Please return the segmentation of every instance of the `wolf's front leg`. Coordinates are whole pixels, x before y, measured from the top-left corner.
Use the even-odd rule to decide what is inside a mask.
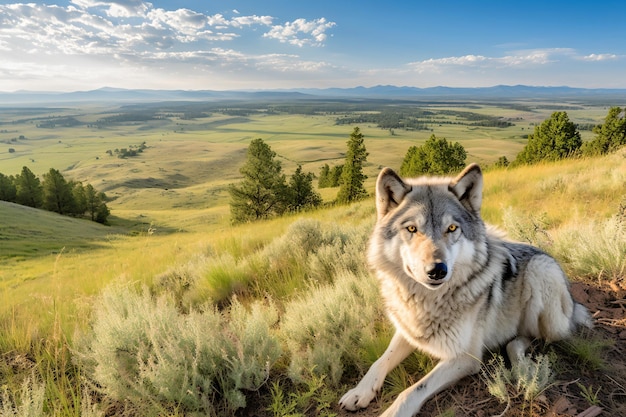
[[[356,387],[346,393],[339,402],[341,408],[353,411],[367,407],[372,400],[380,390],[384,382],[386,375],[407,357],[415,348],[407,342],[405,338],[398,332],[396,332],[382,356],[374,363]]]
[[[426,400],[464,377],[478,372],[480,368],[479,358],[473,357],[467,354],[453,359],[443,360],[430,372],[418,382],[401,393],[394,402],[380,417],[411,417],[417,414]]]

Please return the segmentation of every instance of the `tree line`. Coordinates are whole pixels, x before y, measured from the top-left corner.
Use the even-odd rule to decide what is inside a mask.
[[[534,132],[528,135],[528,143],[511,163],[504,155],[500,157],[494,165],[500,167],[532,164],[544,161],[552,161],[574,157],[597,156],[613,152],[626,144],[626,108],[611,107],[603,123],[592,128],[595,138],[587,142],[582,141],[579,126],[572,122],[565,111],[554,111],[550,117],[534,128]],[[465,165],[466,151],[458,142],[450,143],[445,138],[441,138],[431,135],[424,145],[410,147],[401,165],[400,174],[404,176],[413,176],[429,174],[434,175],[441,175],[460,171]]]
[[[107,197],[103,192],[99,192],[90,184],[84,185],[80,182],[67,181],[58,170],[51,168],[40,180],[28,167],[24,166],[20,174],[8,176],[0,172],[0,200],[6,201],[76,217],[86,217],[99,223],[106,224],[110,212],[106,204]]]
[[[366,112],[349,114],[336,118],[335,124],[339,125],[364,123],[375,124],[382,129],[428,130],[430,130],[429,125],[436,124],[458,124],[471,126],[492,127],[505,128],[514,126],[514,124],[499,117],[464,111],[448,110],[430,110],[407,108],[396,108],[374,112]],[[460,120],[453,120],[441,119],[441,116],[451,116]]]
[[[248,149],[247,159],[240,171],[244,178],[240,184],[230,186],[232,222],[238,223],[268,218],[288,212],[317,207],[322,204],[322,199],[313,186],[314,174],[303,173],[300,165],[287,183],[279,161],[274,160],[276,155],[262,139],[254,139]],[[594,127],[595,138],[583,144],[577,125],[570,121],[566,111],[557,111],[535,128],[533,133],[528,135],[528,143],[511,163],[503,155],[494,165],[501,166],[531,164],[543,161],[551,161],[569,157],[602,155],[616,150],[626,144],[626,108],[611,107],[603,123]],[[339,187],[336,203],[345,204],[368,197],[363,185],[366,178],[361,169],[368,156],[364,143],[364,136],[356,126],[347,143],[345,163],[331,167],[326,163],[321,167],[318,179],[318,188]],[[423,145],[410,147],[402,161],[399,174],[406,177],[425,175],[444,175],[460,171],[465,166],[467,153],[461,143],[448,141],[433,134]]]

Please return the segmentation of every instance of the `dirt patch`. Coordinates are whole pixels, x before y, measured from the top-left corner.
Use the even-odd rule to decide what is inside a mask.
[[[554,364],[555,382],[531,403],[515,398],[508,407],[489,393],[485,383],[479,375],[468,377],[428,401],[418,415],[423,416],[474,416],[479,417],[496,416],[517,417],[528,416],[565,417],[626,416],[626,287],[622,279],[622,285],[611,283],[593,283],[577,282],[572,284],[572,292],[576,300],[584,304],[594,316],[595,329],[583,331],[579,336],[598,341],[603,363],[599,370],[581,364],[564,345],[567,341],[547,347],[541,346],[535,347],[538,352],[543,353],[552,349],[558,354],[558,363]],[[349,412],[337,410],[339,416],[367,417],[380,415],[388,405],[383,401],[378,401],[371,404],[368,409],[357,412]]]

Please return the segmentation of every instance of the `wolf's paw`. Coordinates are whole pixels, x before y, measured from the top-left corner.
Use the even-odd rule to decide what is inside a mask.
[[[375,391],[371,389],[363,389],[358,386],[349,391],[340,399],[339,403],[340,409],[345,409],[351,411],[355,411],[367,407],[376,395]]]

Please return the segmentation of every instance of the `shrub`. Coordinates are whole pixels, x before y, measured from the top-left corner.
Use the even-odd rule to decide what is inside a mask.
[[[382,307],[379,301],[376,280],[365,274],[356,274],[345,272],[336,277],[335,283],[331,285],[319,285],[310,288],[305,295],[299,297],[287,305],[280,329],[291,356],[289,375],[294,382],[304,382],[311,371],[318,375],[326,375],[329,384],[337,387],[345,369],[360,365],[360,352],[368,341],[375,338],[376,324],[380,322],[383,316]]]
[[[215,309],[208,307],[203,310],[193,310],[187,314],[180,313],[173,302],[165,296],[153,298],[147,290],[136,292],[126,288],[113,286],[105,290],[95,308],[92,333],[85,340],[79,354],[88,375],[105,394],[118,401],[127,401],[143,414],[163,413],[168,410],[179,409],[183,411],[213,414],[221,410],[233,411],[246,405],[244,390],[258,390],[268,379],[270,370],[281,354],[279,342],[271,330],[277,319],[277,310],[270,304],[253,303],[249,312],[236,300],[233,301],[229,322]]]
[[[503,219],[504,227],[512,239],[545,249],[553,244],[552,238],[548,231],[549,223],[545,213],[538,214],[534,214],[526,216],[520,215],[511,208],[504,209]]]
[[[319,220],[303,219],[293,223],[284,235],[272,242],[263,249],[247,259],[244,269],[249,274],[249,278],[256,286],[255,293],[262,296],[267,293],[278,299],[289,297],[312,282],[328,283],[333,282],[337,273],[346,270],[357,273],[366,269],[363,253],[370,229],[365,227],[354,227],[348,228],[335,224],[323,225]]]
[[[45,393],[45,385],[37,380],[33,376],[24,380],[19,395],[16,393],[10,393],[6,386],[2,387],[2,391],[0,394],[0,416],[5,417],[39,417],[43,415],[43,409]]]
[[[536,397],[549,387],[553,380],[553,373],[551,367],[551,361],[549,356],[538,355],[534,361],[530,356],[526,356],[517,363],[513,365],[511,369],[506,368],[503,357],[496,354],[487,364],[482,370],[482,376],[486,383],[489,393],[498,399],[501,403],[507,403],[507,411],[511,404],[511,400],[521,397],[525,403],[532,403]],[[506,411],[500,415],[506,415]]]

